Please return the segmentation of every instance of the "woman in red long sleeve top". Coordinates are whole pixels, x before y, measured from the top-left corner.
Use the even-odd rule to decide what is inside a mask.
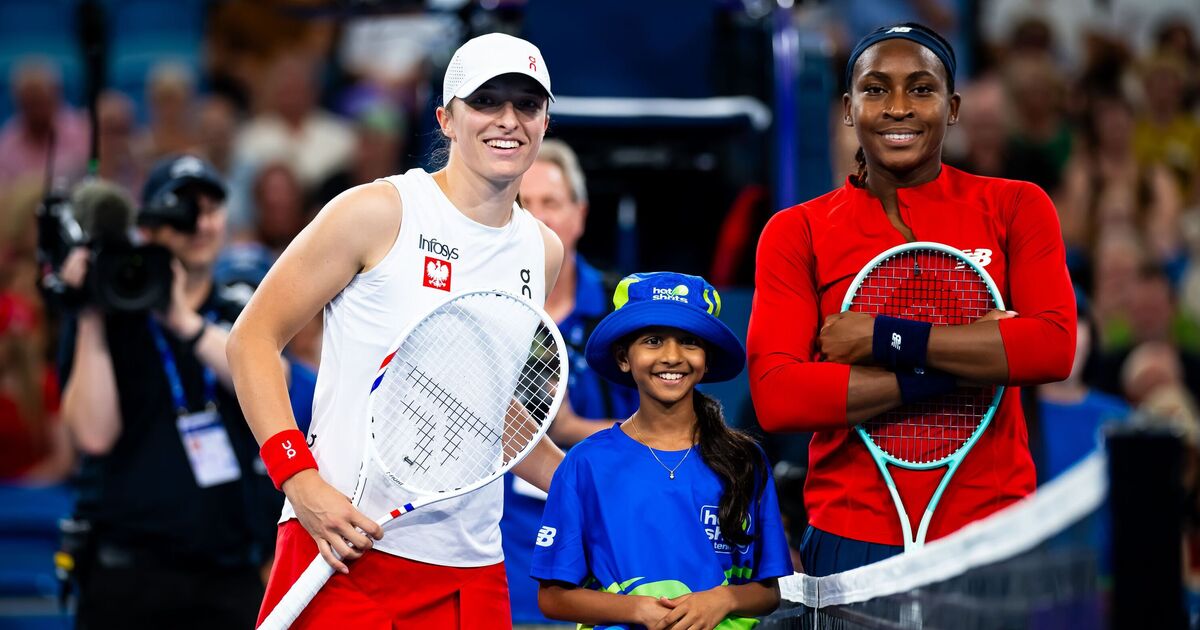
[[[961,380],[1009,385],[996,416],[951,481],[931,521],[929,540],[939,538],[1016,501],[1035,490],[1035,475],[1016,386],[1063,380],[1070,371],[1075,343],[1076,313],[1056,211],[1045,192],[1031,183],[969,175],[940,162],[945,129],[956,122],[960,99],[953,86],[954,53],[941,37],[922,25],[906,24],[881,29],[864,38],[849,59],[844,123],[854,128],[860,144],[859,169],[841,188],[776,214],[764,229],[758,248],[756,290],[747,338],[751,391],[760,422],[767,431],[813,431],[805,499],[811,525],[800,546],[806,572],[816,576],[849,569],[901,552],[903,541],[897,514],[883,480],[853,426],[902,402],[895,374],[872,363],[873,317],[839,312],[844,295],[857,272],[878,253],[907,241],[937,241],[966,251],[991,274],[1010,309],[965,326],[934,327],[929,337],[926,364]],[[891,469],[907,508],[918,520],[942,473]]]

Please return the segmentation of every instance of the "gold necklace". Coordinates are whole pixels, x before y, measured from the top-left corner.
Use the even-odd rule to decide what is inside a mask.
[[[664,470],[667,470],[669,474],[669,479],[673,480],[675,477],[675,472],[683,463],[687,458],[695,444],[691,444],[684,455],[673,468],[668,467],[659,457],[653,448],[648,445],[642,438],[638,429],[631,420],[629,423],[637,436],[637,440],[643,444],[651,453],[654,458]]]

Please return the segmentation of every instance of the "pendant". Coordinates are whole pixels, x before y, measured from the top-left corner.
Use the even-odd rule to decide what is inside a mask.
[[[673,471],[669,471],[669,479],[673,479],[672,480],[676,477],[675,476]]]

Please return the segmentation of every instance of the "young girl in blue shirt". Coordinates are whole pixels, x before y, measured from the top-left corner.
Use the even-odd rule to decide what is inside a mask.
[[[719,320],[720,296],[702,277],[662,272],[627,276],[616,288],[613,311],[595,328],[584,352],[590,366],[610,381],[638,388],[641,407],[627,421],[595,434],[571,449],[554,476],[535,547],[531,575],[540,582],[539,605],[546,616],[601,628],[741,629],[757,624],[753,617],[770,613],[779,603],[778,577],[793,573],[774,487],[764,453],[751,438],[726,426],[719,402],[694,389],[698,383],[730,380],[743,370],[746,352],[737,337]]]

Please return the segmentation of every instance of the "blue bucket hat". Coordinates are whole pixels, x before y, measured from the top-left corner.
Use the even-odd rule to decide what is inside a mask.
[[[660,326],[680,329],[695,335],[706,342],[708,372],[700,382],[716,382],[730,380],[741,372],[745,363],[745,349],[737,337],[718,317],[721,307],[720,297],[716,289],[701,277],[671,272],[654,272],[626,276],[618,285],[613,296],[614,311],[605,317],[592,332],[585,349],[586,360],[594,370],[609,380],[619,384],[634,386],[632,376],[620,369],[612,353],[613,344],[644,328]]]

